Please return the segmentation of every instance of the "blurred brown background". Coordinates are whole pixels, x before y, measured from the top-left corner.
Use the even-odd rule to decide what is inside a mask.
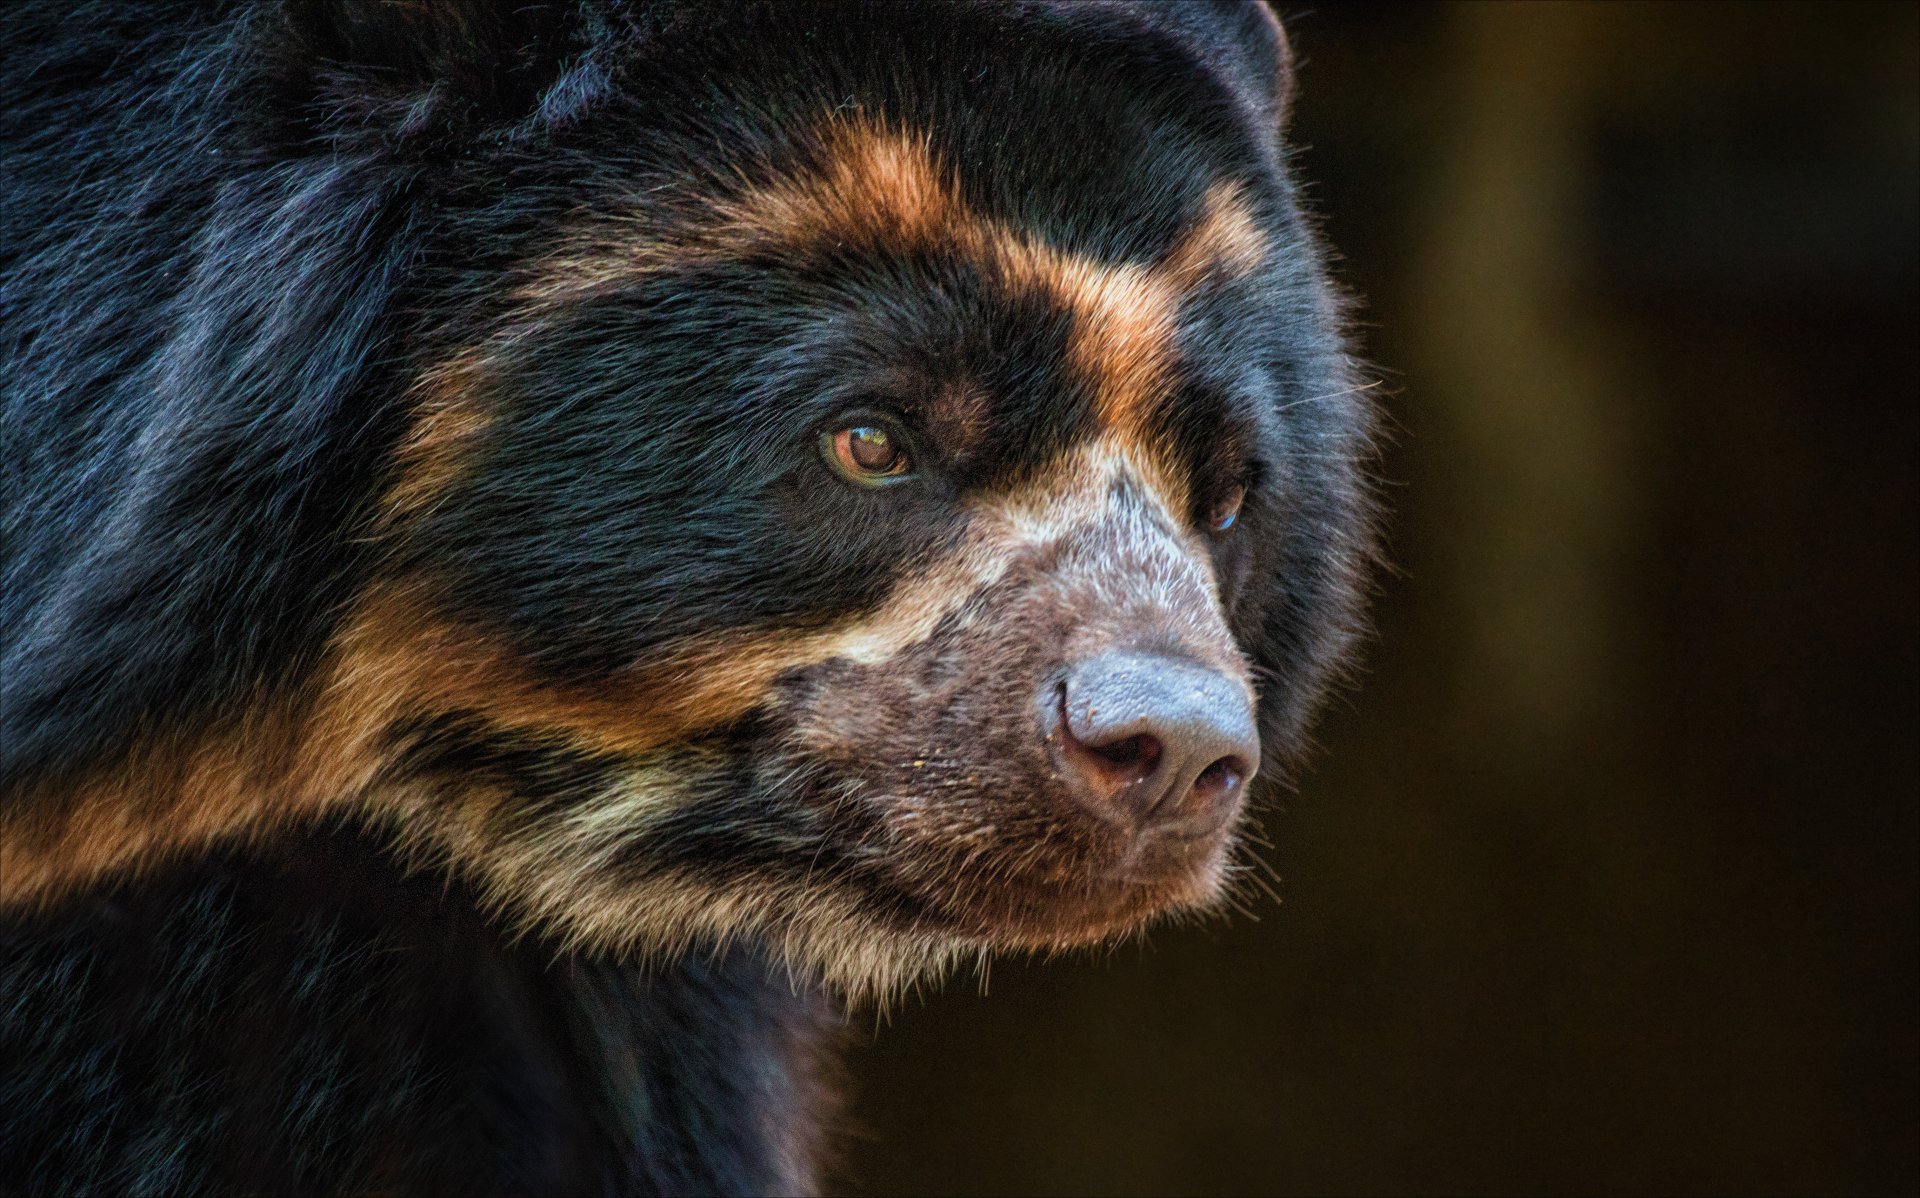
[[[1920,1188],[1920,656],[1916,650],[1920,524],[1920,6],[1498,5],[1286,8],[1301,69],[1295,128],[1318,210],[1359,296],[1365,353],[1390,379],[1394,439],[1380,465],[1396,515],[1367,678],[1334,705],[1299,795],[1264,819],[1284,901],[1209,928],[1165,930],[1099,961],[995,965],[988,998],[971,977],[902,1004],[854,1056],[859,1126],[848,1178],[868,1193],[1913,1192]]]

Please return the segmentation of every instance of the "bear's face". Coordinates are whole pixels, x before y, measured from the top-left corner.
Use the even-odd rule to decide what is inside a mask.
[[[244,29],[205,203],[185,280],[208,323],[187,325],[127,388],[132,417],[153,387],[173,390],[139,436],[140,467],[23,641],[34,698],[18,721],[46,751],[0,819],[0,901],[33,900],[305,820],[373,820],[420,857],[471,877],[506,918],[597,949],[656,951],[750,935],[794,966],[854,988],[885,987],[958,953],[1099,941],[1222,894],[1254,776],[1274,779],[1354,636],[1368,540],[1367,425],[1320,257],[1299,213],[1278,134],[1287,76],[1280,30],[1265,6],[955,1],[912,5],[306,6]]]
[[[1087,193],[1052,227],[990,208],[924,128],[825,112],[731,179],[641,187],[660,167],[542,229],[498,310],[422,378],[418,418],[387,501],[408,579],[373,608],[430,712],[409,725],[409,776],[428,795],[404,824],[491,877],[503,901],[597,943],[651,943],[752,928],[849,986],[896,976],[960,948],[1067,945],[1106,937],[1220,895],[1247,784],[1261,764],[1259,724],[1285,739],[1307,679],[1275,647],[1272,626],[1310,610],[1330,568],[1287,577],[1289,547],[1352,465],[1322,433],[1324,396],[1300,395],[1277,305],[1297,304],[1298,234],[1257,175],[1201,165],[1157,182],[1150,223]],[[1154,165],[1118,160],[1115,181]]]

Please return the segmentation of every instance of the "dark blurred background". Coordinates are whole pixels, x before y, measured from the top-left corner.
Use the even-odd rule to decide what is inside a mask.
[[[1333,705],[1298,794],[1263,818],[1282,901],[1207,928],[1167,930],[1097,961],[995,964],[988,996],[967,976],[859,1028],[850,1181],[869,1193],[1914,1192],[1920,1189],[1920,569],[1920,6],[1902,5],[1488,5],[1284,8],[1301,68],[1294,128],[1316,207],[1356,294],[1364,352],[1388,378],[1392,439],[1379,465],[1395,514],[1367,677]]]

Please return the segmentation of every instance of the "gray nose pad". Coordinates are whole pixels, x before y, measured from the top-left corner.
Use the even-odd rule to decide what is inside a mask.
[[[1260,747],[1253,707],[1245,687],[1236,679],[1184,658],[1151,654],[1108,653],[1071,667],[1059,696],[1057,756],[1064,771],[1088,801],[1104,805],[1142,825],[1163,820],[1214,821],[1230,814],[1241,790],[1258,767]]]

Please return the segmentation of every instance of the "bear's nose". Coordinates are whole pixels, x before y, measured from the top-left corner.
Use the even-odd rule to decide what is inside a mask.
[[[1155,654],[1107,653],[1072,666],[1060,689],[1049,739],[1062,771],[1083,799],[1129,819],[1141,830],[1162,824],[1197,834],[1215,830],[1234,812],[1241,791],[1258,766],[1260,749],[1251,697],[1240,681],[1184,658]]]

